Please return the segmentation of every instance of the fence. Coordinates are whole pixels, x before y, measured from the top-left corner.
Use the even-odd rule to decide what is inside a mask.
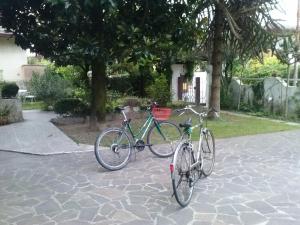
[[[229,86],[229,91],[232,104],[239,110],[241,110],[248,107],[248,109],[257,109],[259,108],[265,112],[287,117],[296,117],[300,118],[300,87],[292,86],[287,84],[288,80],[277,77],[269,77],[265,78],[234,78]]]

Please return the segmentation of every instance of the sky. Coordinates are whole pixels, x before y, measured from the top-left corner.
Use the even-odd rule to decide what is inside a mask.
[[[284,26],[288,28],[296,28],[297,20],[297,14],[298,0],[278,0],[279,2],[278,10],[273,11],[271,14],[274,19],[278,19],[283,20],[279,22]]]

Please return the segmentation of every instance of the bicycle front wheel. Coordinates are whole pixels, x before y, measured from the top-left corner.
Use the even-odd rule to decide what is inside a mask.
[[[183,207],[187,206],[189,203],[191,199],[193,193],[194,185],[193,186],[195,177],[192,175],[194,174],[190,169],[190,167],[194,160],[193,161],[192,155],[192,151],[190,147],[188,147],[188,143],[181,143],[177,148],[173,157],[173,158],[172,162],[170,166],[171,173],[172,185],[175,197],[178,203]]]
[[[181,132],[178,126],[170,122],[164,121],[156,123],[150,129],[147,136],[147,143],[152,153],[160,157],[167,157],[171,156],[174,152],[177,144],[181,137]]]
[[[131,152],[131,148],[132,148],[130,140],[126,132],[119,128],[111,128],[103,131],[97,138],[95,143],[94,150],[96,158],[100,165],[109,170],[118,170],[126,166],[130,158]]]
[[[201,162],[203,163],[202,168],[202,172],[204,176],[209,176],[212,172],[214,168],[215,156],[215,142],[213,134],[210,130],[206,130],[203,135],[203,138],[201,146],[201,152],[203,161]]]

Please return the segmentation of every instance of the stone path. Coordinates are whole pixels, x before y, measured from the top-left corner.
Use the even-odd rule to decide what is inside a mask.
[[[84,145],[78,145],[55,126],[50,122],[49,122],[51,118],[55,118],[57,116],[52,112],[46,112],[34,110],[24,111],[23,110],[24,122],[10,124],[10,125],[0,127],[0,150],[13,151],[35,154],[44,155],[66,153],[78,152],[92,150],[94,149],[88,146]]]
[[[156,158],[147,150],[140,153],[123,170],[112,172],[105,171],[98,165],[92,153],[80,153],[44,156],[31,155],[7,152],[0,152],[0,225],[88,225],[92,224],[103,225],[116,225],[120,224],[133,225],[187,225],[205,225],[209,224],[218,225],[238,224],[287,225],[300,224],[300,130],[287,132],[217,140],[217,154],[215,171],[209,178],[203,179],[198,182],[190,205],[183,209],[179,207],[172,195],[169,171],[169,159]]]

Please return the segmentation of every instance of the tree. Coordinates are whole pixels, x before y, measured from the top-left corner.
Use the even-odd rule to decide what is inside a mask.
[[[118,60],[129,54],[136,54],[141,49],[143,54],[147,52],[147,39],[154,40],[161,36],[172,35],[172,29],[176,23],[182,17],[176,17],[173,10],[174,2],[160,0],[150,1],[102,0],[41,0],[31,1],[3,0],[0,4],[0,8],[2,13],[1,22],[2,26],[15,35],[15,42],[23,48],[29,48],[33,51],[53,60],[59,64],[63,64],[82,65],[84,73],[90,66],[92,71],[92,80],[91,119],[91,124],[96,124],[96,115],[100,119],[104,119],[106,96],[106,68],[108,62]]]
[[[219,113],[220,109],[220,88],[222,72],[222,65],[225,59],[224,49],[229,49],[234,55],[239,57],[242,59],[251,56],[255,56],[260,57],[261,52],[268,49],[273,48],[275,37],[272,32],[280,27],[278,25],[270,16],[269,11],[275,7],[277,3],[277,0],[250,0],[242,1],[236,0],[232,1],[228,0],[204,0],[197,10],[200,18],[207,17],[207,35],[205,40],[204,38],[203,46],[207,47],[209,53],[211,53],[212,73],[212,82],[210,102],[210,107]],[[218,117],[218,113],[211,112],[210,117]]]

